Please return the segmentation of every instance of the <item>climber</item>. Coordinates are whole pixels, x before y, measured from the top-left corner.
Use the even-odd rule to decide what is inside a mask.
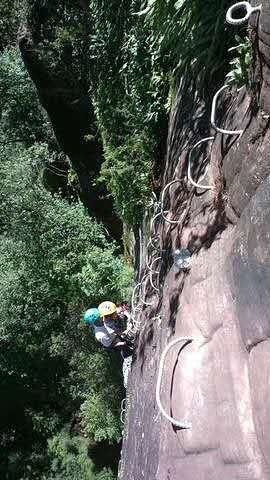
[[[89,325],[93,326],[96,340],[106,348],[121,350],[125,353],[131,352],[131,343],[122,327],[121,322],[117,314],[117,308],[115,304],[111,302],[104,302],[97,308],[91,308],[86,311],[84,317],[84,322]]]
[[[118,308],[114,303],[109,301],[105,301],[100,304],[98,308],[104,324],[106,328],[109,332],[112,330],[119,340],[120,338],[123,343],[124,341],[124,346],[131,346],[132,340],[131,342],[132,335],[131,337],[129,333],[130,327],[130,313],[128,312],[127,303],[122,303]],[[124,328],[127,323],[127,329]],[[116,346],[120,346],[120,344]]]
[[[123,321],[126,321],[128,325],[131,321],[131,316],[127,302],[121,302],[117,307],[117,314],[119,318]]]

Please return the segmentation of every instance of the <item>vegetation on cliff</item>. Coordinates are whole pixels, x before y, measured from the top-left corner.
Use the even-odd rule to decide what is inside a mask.
[[[67,0],[56,4],[50,1],[27,0],[25,27],[20,34],[20,45],[29,71],[37,86],[44,105],[47,105],[58,135],[63,143],[62,147],[69,152],[75,170],[80,176],[82,166],[95,174],[89,177],[89,186],[93,191],[101,189],[105,195],[108,190],[113,198],[115,211],[126,224],[133,225],[141,220],[145,204],[152,189],[158,188],[159,175],[162,171],[166,140],[169,110],[179,82],[188,82],[189,89],[197,92],[198,98],[209,99],[218,84],[223,82],[229,67],[228,62],[239,52],[229,53],[228,49],[235,44],[233,30],[227,27],[223,19],[230,0],[218,2],[204,1],[151,0],[145,3],[139,0],[111,1],[98,0],[71,2]],[[68,132],[74,115],[83,123],[87,94],[93,108],[91,125],[89,120],[88,131],[83,132],[80,141],[80,152],[74,153],[63,133],[66,128]],[[94,161],[89,149],[91,144],[102,145],[104,156],[102,161],[97,154]],[[61,106],[71,117],[62,119],[62,133],[57,120]],[[48,81],[48,92],[42,80],[39,71]],[[81,186],[85,189],[84,180],[80,179]]]

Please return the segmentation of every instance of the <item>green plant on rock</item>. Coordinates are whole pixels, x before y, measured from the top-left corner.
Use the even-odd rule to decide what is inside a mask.
[[[151,140],[145,135],[139,134],[126,138],[124,145],[115,148],[107,146],[105,154],[106,159],[102,167],[101,173],[101,177],[109,187],[112,192],[115,202],[115,208],[121,218],[124,218],[129,225],[133,225],[140,222],[149,194],[151,164],[153,156],[153,150],[151,147]]]
[[[152,42],[152,48],[154,49],[156,62],[160,63],[164,71],[173,72],[175,76],[187,76],[189,81],[196,83],[196,87],[202,95],[207,93],[209,82],[213,81],[217,75],[222,75],[226,68],[227,50],[229,42],[233,35],[224,21],[226,10],[230,5],[230,0],[169,0],[165,1],[159,0],[149,0],[144,15],[146,24],[150,25]]]
[[[229,49],[230,53],[232,51],[236,52],[234,58],[229,62],[231,69],[226,77],[229,82],[235,85],[240,88],[245,85],[248,86],[250,82],[250,70],[252,55],[252,45],[250,40],[248,36],[244,37],[244,41],[241,37],[237,36],[235,38],[238,44],[238,45]]]
[[[93,100],[104,147],[105,162],[102,169],[102,175],[114,199],[118,215],[128,224],[135,224],[141,221],[146,202],[150,195],[154,164],[158,165],[160,158],[157,152],[164,147],[166,141],[168,114],[179,78],[186,85],[190,92],[198,92],[201,98],[212,97],[217,84],[224,78],[228,67],[228,48],[233,38],[232,30],[224,23],[226,11],[230,4],[230,0],[150,0],[143,2],[137,0],[117,1],[91,0],[90,5],[93,33],[90,37],[90,91]]]

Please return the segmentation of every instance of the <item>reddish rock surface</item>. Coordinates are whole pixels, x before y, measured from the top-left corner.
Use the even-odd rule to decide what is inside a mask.
[[[154,305],[142,309],[141,317],[143,326],[129,382],[128,396],[130,404],[123,445],[121,479],[128,480],[270,480],[270,170],[270,132],[269,128],[270,100],[269,84],[270,72],[270,4],[264,0],[257,31],[256,17],[252,19],[253,25],[255,94],[249,94],[243,89],[239,92],[225,92],[221,100],[227,111],[221,123],[231,129],[244,128],[244,133],[240,138],[216,134],[205,182],[215,185],[215,190],[197,190],[186,184],[187,152],[199,139],[211,133],[204,115],[205,129],[203,135],[194,122],[194,128],[186,127],[182,116],[182,104],[187,101],[180,86],[170,124],[165,184],[175,178],[183,178],[183,183],[172,187],[170,194],[170,209],[172,218],[178,218],[182,211],[187,211],[181,224],[173,226],[159,222],[160,243],[163,249],[160,277],[161,294],[159,299],[153,290],[147,289],[147,301]],[[161,353],[169,341],[180,336],[191,336],[194,341],[181,350],[177,344],[167,358],[162,382],[161,397],[167,412],[176,418],[191,423],[191,428],[183,430],[175,427],[160,414],[155,401],[155,390]],[[188,273],[175,273],[171,252],[177,247],[188,247],[192,253],[192,267]],[[205,154],[197,159],[199,165],[204,162]]]

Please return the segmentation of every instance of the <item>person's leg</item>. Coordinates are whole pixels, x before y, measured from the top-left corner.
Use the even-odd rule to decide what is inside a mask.
[[[114,342],[112,346],[112,348],[116,350],[120,350],[124,347],[126,346],[126,342],[121,340]]]
[[[120,351],[123,358],[125,358],[128,356],[132,355],[133,351],[133,347],[126,342],[124,341],[117,341],[111,345],[110,349],[117,351]]]

